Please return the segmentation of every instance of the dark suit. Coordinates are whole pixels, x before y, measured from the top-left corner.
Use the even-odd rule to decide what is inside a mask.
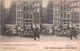
[[[77,35],[76,31],[74,27],[72,27],[70,31],[70,38],[72,41],[72,37],[78,38],[76,37]]]
[[[40,38],[39,29],[38,28],[34,28],[34,40],[36,40],[36,38]]]

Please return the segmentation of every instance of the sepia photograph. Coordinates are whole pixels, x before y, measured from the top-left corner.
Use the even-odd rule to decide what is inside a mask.
[[[80,51],[80,0],[0,0],[0,49],[1,47],[0,51]]]

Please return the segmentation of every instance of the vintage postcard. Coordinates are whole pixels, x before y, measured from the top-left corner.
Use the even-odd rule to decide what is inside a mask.
[[[80,51],[80,0],[0,0],[0,51]]]

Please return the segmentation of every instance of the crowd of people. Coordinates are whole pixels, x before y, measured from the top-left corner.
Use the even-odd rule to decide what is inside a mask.
[[[79,28],[77,27],[72,26],[72,27],[67,26],[65,27],[61,26],[57,27],[53,25],[51,25],[51,27],[44,25],[36,26],[38,25],[30,26],[32,25],[28,26],[24,26],[22,27],[14,26],[4,26],[4,35],[13,36],[13,35],[20,36],[33,37],[35,41],[38,37],[39,40],[40,38],[41,33],[43,35],[53,35],[66,36],[70,37],[71,41],[73,38],[73,37],[77,38],[77,36],[79,33]]]
[[[15,36],[13,35],[20,36],[31,37],[35,38],[33,39],[36,40],[36,38],[40,39],[40,31],[38,26],[36,24],[33,28],[33,26],[22,26],[24,27],[18,26],[14,26],[10,25],[12,26],[8,25],[10,26],[4,26],[4,35],[11,36]]]

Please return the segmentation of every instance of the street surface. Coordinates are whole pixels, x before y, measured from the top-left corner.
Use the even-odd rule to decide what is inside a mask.
[[[76,36],[79,38],[75,39],[73,36],[73,40],[70,40],[70,37],[62,36],[50,35],[41,35],[39,40],[38,38],[36,41],[42,41],[43,42],[47,41],[50,42],[48,41],[53,42],[57,41],[61,42],[68,41],[72,41],[77,42],[75,41],[80,41],[80,35]],[[26,37],[14,36],[0,36],[0,41],[3,42],[22,42],[35,41],[34,38]]]
[[[73,40],[70,40],[70,38],[69,37],[64,37],[64,36],[46,35],[46,36],[42,35],[40,36],[40,40],[38,39],[38,40],[34,41],[34,39],[33,38],[29,38],[29,37],[20,37],[20,36],[0,36],[0,47],[1,48],[0,51],[80,51],[80,43],[79,42],[80,42],[80,35],[78,35],[78,39],[73,38]],[[67,49],[65,47],[68,46],[69,49]],[[57,49],[62,47],[62,49]],[[70,48],[71,46],[72,48]],[[73,49],[72,49],[73,48]]]

